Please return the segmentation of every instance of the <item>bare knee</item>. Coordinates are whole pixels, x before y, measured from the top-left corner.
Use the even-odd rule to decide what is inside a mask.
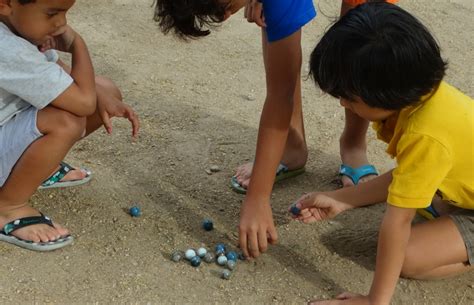
[[[122,94],[120,90],[115,84],[113,81],[106,77],[100,76],[96,76],[95,80],[97,86],[102,88],[102,89],[106,90],[107,93],[110,94],[121,101],[123,100]]]
[[[424,272],[426,271],[422,264],[417,257],[419,257],[419,253],[417,256],[408,246],[407,250],[403,265],[402,267],[400,276],[404,278],[411,279],[421,279]]]
[[[86,127],[86,118],[77,116],[69,112],[53,107],[46,107],[49,109],[44,109],[47,111],[46,116],[44,120],[40,120],[40,116],[38,116],[38,126],[40,130],[43,134],[53,134],[72,141],[74,142],[80,139],[83,135],[85,131]]]

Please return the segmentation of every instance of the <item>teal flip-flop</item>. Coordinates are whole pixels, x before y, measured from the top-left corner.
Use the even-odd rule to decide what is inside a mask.
[[[304,167],[297,169],[291,170],[285,165],[280,163],[277,169],[275,179],[275,183],[283,180],[297,176],[305,172],[305,167]],[[231,186],[234,191],[241,194],[246,194],[247,190],[237,181],[237,177],[236,176],[232,176],[231,181]]]
[[[69,171],[76,169],[65,162],[61,162],[58,170],[41,184],[38,189],[62,188],[76,186],[84,184],[90,181],[92,177],[92,172],[87,169],[82,169],[85,171],[86,175],[84,178],[76,180],[60,181],[66,176]]]
[[[357,168],[353,168],[350,166],[343,164],[340,167],[339,174],[342,176],[346,176],[350,178],[354,184],[355,185],[359,184],[360,179],[366,176],[371,175],[379,175],[376,169],[373,165],[368,164]]]

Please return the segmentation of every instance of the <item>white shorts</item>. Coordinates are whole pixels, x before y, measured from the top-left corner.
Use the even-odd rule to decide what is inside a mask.
[[[43,136],[37,127],[37,117],[38,109],[31,107],[16,115],[4,125],[0,127],[0,188],[4,184],[10,174],[12,169],[25,151],[34,141]]]

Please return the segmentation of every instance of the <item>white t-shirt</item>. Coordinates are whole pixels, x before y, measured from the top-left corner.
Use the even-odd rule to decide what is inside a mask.
[[[55,51],[51,50],[44,53],[40,52],[37,47],[26,40],[14,34],[10,30],[4,23],[0,22],[0,126],[2,126],[18,113],[27,109],[32,106],[41,109],[45,107],[53,101],[71,85],[74,80],[57,63],[58,55]]]

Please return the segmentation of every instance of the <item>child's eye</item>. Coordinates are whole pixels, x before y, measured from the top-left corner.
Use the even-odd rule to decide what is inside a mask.
[[[46,15],[50,18],[51,18],[57,15],[57,12],[47,12]]]

